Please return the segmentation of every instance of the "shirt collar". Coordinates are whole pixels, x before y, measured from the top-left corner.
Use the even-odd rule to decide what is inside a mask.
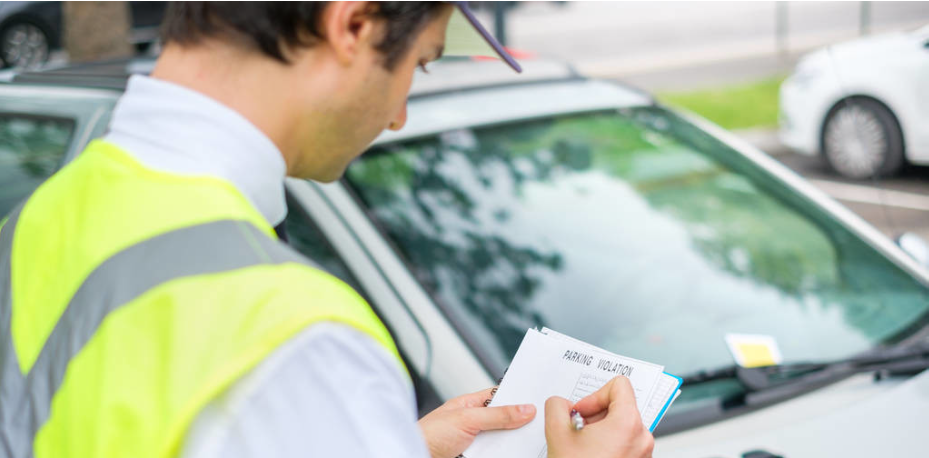
[[[236,111],[203,94],[169,82],[134,74],[129,80],[125,93],[117,104],[105,140],[114,143],[147,167],[176,174],[213,176],[230,182],[243,194],[272,225],[277,225],[285,218],[287,211],[284,190],[286,166],[282,155],[274,143],[260,130]]]

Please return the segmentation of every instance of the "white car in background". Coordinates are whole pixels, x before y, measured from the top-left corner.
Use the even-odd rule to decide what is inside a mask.
[[[795,71],[783,84],[780,91],[780,138],[783,143],[803,154],[823,156],[831,168],[843,176],[860,179],[894,174],[906,163],[929,166],[929,25],[913,32],[904,32],[865,38],[820,49],[803,57],[798,64]]]

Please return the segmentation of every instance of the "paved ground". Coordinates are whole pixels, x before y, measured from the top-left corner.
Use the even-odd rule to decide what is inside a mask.
[[[783,56],[766,53],[757,56],[736,58],[695,64],[684,67],[649,69],[617,76],[612,78],[648,91],[684,91],[705,88],[718,87],[722,84],[734,84],[754,82],[774,76],[787,75],[793,70],[800,56],[799,53]]]

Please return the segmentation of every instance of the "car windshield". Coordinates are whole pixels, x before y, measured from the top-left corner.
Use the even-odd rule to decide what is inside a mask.
[[[546,326],[617,353],[665,365],[668,372],[683,375],[734,363],[723,338],[726,333],[764,334],[775,338],[786,362],[835,359],[849,356],[909,334],[926,314],[929,301],[926,287],[871,247],[826,212],[727,145],[669,111],[658,107],[640,107],[545,118],[462,130],[376,147],[350,167],[345,179],[424,286],[477,351],[495,377],[502,374],[528,327]],[[695,387],[683,393],[680,404],[719,396],[718,388]]]

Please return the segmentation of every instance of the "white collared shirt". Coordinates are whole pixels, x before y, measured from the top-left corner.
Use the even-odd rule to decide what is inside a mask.
[[[268,358],[200,412],[188,431],[180,456],[186,458],[307,457],[311,456],[368,457],[428,457],[418,425],[413,387],[392,356],[369,336],[343,324],[315,324],[273,352]],[[133,76],[115,110],[106,138],[149,168],[178,174],[214,176],[232,183],[273,226],[283,221],[287,211],[284,194],[285,162],[273,142],[240,114],[207,96],[174,84],[142,76]]]

